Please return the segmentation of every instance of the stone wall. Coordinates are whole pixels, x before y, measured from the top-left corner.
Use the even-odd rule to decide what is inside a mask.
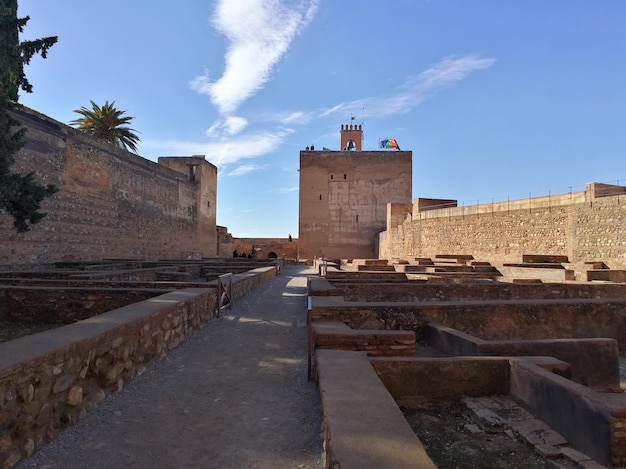
[[[626,285],[622,284],[576,283],[510,283],[502,282],[429,284],[412,282],[390,284],[358,283],[341,283],[337,282],[334,286],[334,295],[343,296],[346,301],[387,302],[422,301],[468,301],[501,300],[581,299],[598,298],[626,298]]]
[[[228,231],[227,227],[217,226],[217,257],[223,258],[227,258],[231,257],[234,249],[234,240],[232,236]]]
[[[566,438],[577,449],[590,456],[599,463],[608,467],[622,467],[626,461],[626,436],[623,431],[626,412],[626,401],[624,393],[600,393],[527,362],[514,360],[511,367],[511,385],[510,394],[516,400],[522,403],[535,415]]]
[[[385,230],[387,221],[387,203],[410,204],[412,187],[412,152],[408,151],[300,151],[299,234],[299,258],[311,260],[315,258],[378,258],[376,238],[380,232]]]
[[[16,163],[12,169],[21,173],[34,172],[39,183],[54,183],[60,191],[43,201],[42,210],[49,214],[27,234],[17,234],[12,226],[12,217],[0,213],[0,265],[41,264],[64,260],[91,260],[109,258],[173,259],[216,256],[215,198],[217,170],[201,156],[182,159],[175,170],[120,149],[26,108],[18,106],[13,115],[27,130],[25,147],[16,155]],[[190,180],[192,167],[198,168],[196,180]],[[166,160],[173,167],[174,157]]]
[[[291,239],[287,238],[236,238],[235,245],[240,253],[245,252],[250,252],[253,247],[256,255],[254,256],[260,259],[278,258],[293,259],[297,259],[298,255],[298,239],[292,237]]]
[[[425,358],[421,357],[403,358],[398,357],[388,358],[377,358],[371,358],[371,363],[382,382],[400,406],[416,409],[441,408],[458,401],[462,398],[489,395],[506,395],[509,391],[510,364],[508,358],[498,357],[481,358],[467,357]]]
[[[503,263],[520,262],[524,254],[564,255],[573,263],[603,261],[611,269],[626,269],[626,198],[616,186],[613,190],[605,185],[588,184],[585,192],[464,207],[459,207],[422,211],[414,204],[412,219],[379,235],[380,257],[389,259],[396,258],[409,260],[418,257],[434,257],[438,254],[471,254],[478,259],[487,259],[495,265]]]
[[[212,288],[190,288],[172,292],[108,312],[96,317],[0,344],[0,467],[11,467],[24,457],[28,457],[44,444],[54,439],[62,429],[72,425],[81,419],[110,393],[120,390],[133,377],[142,373],[147,364],[162,357],[201,327],[216,314],[217,291]],[[277,270],[274,266],[255,269],[249,272],[235,275],[232,282],[232,299],[236,300],[276,275]]]
[[[585,338],[603,337],[616,339],[623,348],[626,344],[626,329],[623,316],[626,303],[624,298],[560,300],[503,300],[474,302],[448,301],[388,303],[344,302],[342,297],[324,296],[312,296],[311,300],[310,317],[312,321],[342,321],[353,329],[389,329],[414,330],[420,340],[425,324],[437,324],[455,329],[485,340],[511,340]]]

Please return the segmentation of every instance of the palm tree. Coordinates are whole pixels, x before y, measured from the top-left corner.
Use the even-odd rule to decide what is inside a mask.
[[[135,130],[126,126],[135,117],[123,116],[126,112],[115,108],[115,101],[109,103],[107,100],[102,107],[90,100],[92,106],[91,110],[84,107],[73,111],[83,116],[70,122],[70,124],[77,127],[81,131],[93,135],[118,147],[137,152],[137,148],[136,144],[140,141],[139,137],[135,134]]]

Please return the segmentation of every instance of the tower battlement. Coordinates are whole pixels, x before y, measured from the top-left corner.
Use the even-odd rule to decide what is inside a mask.
[[[346,151],[361,151],[362,147],[363,133],[361,124],[342,124],[340,133],[341,139],[340,149]]]

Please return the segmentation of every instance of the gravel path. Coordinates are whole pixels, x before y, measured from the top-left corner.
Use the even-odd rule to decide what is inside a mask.
[[[286,266],[279,275],[244,298],[168,355],[153,365],[119,392],[109,397],[77,425],[64,431],[59,438],[20,464],[19,468],[57,469],[88,468],[285,468],[312,469],[321,467],[320,414],[319,396],[313,383],[306,381],[307,334],[306,327],[306,276],[315,272],[304,266]]]

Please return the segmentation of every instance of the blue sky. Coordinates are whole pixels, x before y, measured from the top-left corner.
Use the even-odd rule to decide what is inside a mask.
[[[31,16],[22,40],[57,34],[60,38],[45,60],[36,57],[26,69],[35,93],[21,95],[20,102],[66,124],[78,116],[72,110],[109,100],[135,118],[132,126],[140,133],[139,155],[155,161],[159,156],[203,155],[218,168],[217,222],[237,237],[297,237],[299,151],[310,145],[339,149],[339,129],[352,118],[364,125],[364,149],[375,149],[380,138],[395,137],[403,150],[413,150],[413,197],[450,198],[464,205],[583,190],[585,182],[626,182],[626,2],[622,0],[272,0],[172,1],[109,0],[104,3],[80,0],[20,0],[19,16]]]

